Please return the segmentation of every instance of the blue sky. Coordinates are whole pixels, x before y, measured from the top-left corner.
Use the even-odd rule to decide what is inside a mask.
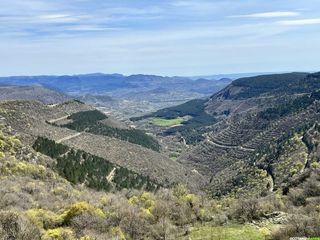
[[[0,75],[70,74],[95,72],[133,74],[138,73],[168,75],[202,75],[226,73],[254,72],[303,71],[320,71],[320,0],[189,0],[119,0],[115,1],[103,0],[0,0],[0,42],[1,64]]]

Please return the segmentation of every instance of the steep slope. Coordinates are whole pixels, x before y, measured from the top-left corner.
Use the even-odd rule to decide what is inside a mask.
[[[258,198],[251,197],[236,199],[229,198],[218,200],[208,199],[205,194],[196,196],[180,185],[172,189],[162,189],[155,193],[140,191],[124,191],[120,193],[108,193],[87,188],[85,184],[77,185],[70,179],[66,180],[60,176],[61,165],[68,161],[67,155],[74,157],[78,155],[83,157],[80,163],[83,167],[88,167],[85,161],[93,157],[77,150],[64,155],[65,146],[53,146],[54,142],[48,140],[43,149],[48,155],[63,154],[61,163],[56,159],[39,154],[19,140],[18,133],[1,120],[0,130],[0,239],[33,240],[53,240],[57,239],[74,240],[107,239],[170,239],[203,238],[210,237],[222,239],[236,234],[238,238],[286,240],[291,237],[300,236],[319,236],[319,213],[318,208],[320,196],[320,172],[319,153],[320,129],[318,124],[297,132],[285,140],[279,141],[275,150],[264,154],[269,160],[275,179],[286,178],[285,184],[276,191]],[[75,166],[66,168],[71,172],[75,170]],[[105,167],[102,162],[98,162],[101,168]],[[270,192],[274,186],[269,184]],[[260,179],[264,175],[257,175]]]
[[[180,157],[180,161],[187,165],[194,167],[203,174],[210,174],[213,194],[225,194],[229,192],[250,191],[257,188],[259,192],[275,189],[288,180],[282,177],[287,174],[279,173],[279,168],[283,167],[282,160],[278,159],[278,167],[269,163],[268,155],[283,139],[287,139],[294,133],[311,126],[319,120],[320,98],[319,92],[320,86],[319,74],[309,74],[311,75],[293,73],[281,75],[263,76],[252,78],[239,79],[222,91],[212,96],[206,104],[206,111],[210,114],[215,116],[218,122],[210,127],[204,135],[206,139],[191,151]],[[294,156],[294,151],[288,153],[291,157],[291,164],[303,165],[307,154],[306,148],[301,141],[302,146],[297,149],[299,161]],[[298,172],[304,171],[298,168]],[[275,175],[272,169],[277,172]]]
[[[200,210],[205,207],[209,210],[209,203],[200,205],[197,196],[178,186],[175,191],[162,189],[155,193],[140,191],[125,191],[114,193],[106,193],[104,188],[99,188],[103,191],[91,190],[93,186],[82,184],[75,185],[73,181],[68,181],[60,176],[60,162],[36,152],[18,139],[17,133],[4,124],[0,124],[0,240],[10,239],[21,240],[80,240],[103,239],[184,239],[183,235],[185,231],[181,226],[194,222],[198,219],[205,219]],[[58,153],[57,147],[46,145],[46,150],[52,153]],[[115,179],[113,183],[118,181],[117,173],[112,171]],[[79,170],[69,166],[68,172]],[[105,167],[100,161],[100,169]],[[82,162],[83,166],[87,167],[86,163]],[[94,177],[98,176],[96,171]]]
[[[249,109],[258,110],[264,105],[267,107],[276,100],[281,100],[283,96],[290,97],[294,94],[298,94],[303,93],[304,90],[309,93],[311,89],[304,89],[302,85],[305,78],[308,74],[306,73],[288,73],[286,74],[279,74],[259,76],[248,78],[242,78],[234,81],[223,90],[213,95],[208,102],[206,110],[213,115],[220,115],[226,112],[231,113],[240,113]]]
[[[72,101],[57,105],[45,105],[38,102],[22,101],[6,101],[0,103],[0,113],[6,123],[10,125],[14,130],[20,133],[23,140],[31,146],[38,137],[44,137],[72,148],[82,150],[88,153],[107,160],[111,163],[128,169],[153,180],[163,186],[169,186],[181,182],[187,184],[193,189],[198,188],[202,181],[202,176],[193,172],[189,169],[178,163],[167,158],[159,153],[145,147],[119,139],[119,135],[111,135],[93,132],[86,128],[78,131],[67,128],[59,125],[71,124],[73,120],[69,118],[72,114],[94,111],[94,109],[78,101]],[[115,134],[119,134],[120,129]],[[108,129],[114,129],[109,126]]]
[[[191,101],[179,106],[161,110],[149,115],[131,120],[142,122],[157,117],[164,119],[171,119],[189,116],[180,126],[156,128],[158,134],[172,140],[171,136],[177,136],[176,140],[182,137],[189,146],[189,150],[183,152],[177,160],[184,165],[193,168],[202,174],[210,177],[210,186],[213,195],[218,195],[231,193],[240,194],[247,194],[253,189],[259,193],[276,189],[288,180],[278,176],[285,174],[272,174],[273,166],[265,155],[285,139],[287,140],[292,134],[315,124],[320,118],[320,81],[319,74],[295,73],[277,74],[238,79],[219,92],[213,95],[208,100]],[[298,147],[298,156],[305,156],[305,147]]]

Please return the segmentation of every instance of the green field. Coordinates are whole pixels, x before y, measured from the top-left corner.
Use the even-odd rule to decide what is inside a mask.
[[[168,127],[181,124],[181,123],[186,120],[185,119],[181,117],[178,117],[174,119],[155,118],[153,118],[151,122],[153,124],[159,126]]]
[[[211,226],[204,226],[196,227],[191,230],[190,238],[188,239],[193,240],[248,240],[265,240],[266,234],[265,236],[267,230],[265,229],[259,229],[254,226],[248,225],[229,225],[227,226],[219,226],[215,227]]]

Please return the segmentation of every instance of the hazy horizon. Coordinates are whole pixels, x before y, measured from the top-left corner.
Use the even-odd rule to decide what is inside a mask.
[[[28,77],[49,76],[47,77],[56,76],[71,76],[92,75],[120,75],[126,77],[138,75],[146,75],[164,77],[172,77],[189,78],[194,80],[203,78],[206,79],[212,79],[219,80],[224,78],[228,78],[233,79],[245,77],[250,77],[262,75],[281,74],[293,72],[298,72],[296,71],[282,71],[280,72],[242,72],[228,73],[208,74],[189,76],[183,75],[177,76],[179,75],[168,75],[152,74],[138,73],[128,74],[116,73],[94,72],[83,73],[61,74],[37,74],[27,75],[23,74],[19,75],[0,75],[0,78],[21,77]],[[318,72],[316,71],[303,71],[306,72]]]
[[[140,0],[134,1],[125,0],[121,1],[79,0],[62,1],[30,0],[3,0],[0,4],[0,50],[2,54],[0,76],[35,75],[69,75],[96,72],[130,74],[150,74],[166,76],[194,76],[242,73],[307,71],[320,69],[318,61],[320,31],[320,6],[317,0],[304,1],[276,0],[265,1],[253,0],[248,1],[214,0],[175,0],[153,1]]]

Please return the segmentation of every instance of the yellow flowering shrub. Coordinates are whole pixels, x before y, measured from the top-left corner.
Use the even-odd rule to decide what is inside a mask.
[[[66,208],[61,215],[61,216],[64,220],[65,223],[70,221],[71,219],[84,213],[88,213],[95,216],[101,217],[105,217],[105,213],[100,209],[92,206],[88,203],[86,202],[78,202],[76,203],[75,203]]]
[[[143,202],[145,202],[152,199],[152,196],[150,192],[143,192],[140,197],[140,201]]]
[[[265,227],[263,227],[259,229],[259,231],[262,235],[266,237],[269,236],[270,236],[271,233],[269,229]]]
[[[84,236],[79,239],[80,240],[94,240],[88,236]]]
[[[107,196],[104,196],[100,198],[100,204],[103,206],[107,206],[109,204],[109,200]]]
[[[193,206],[197,204],[199,200],[197,196],[193,194],[187,194],[183,196],[179,199],[179,200],[185,203],[187,203]]]
[[[61,217],[52,212],[48,210],[40,209],[29,209],[26,213],[27,216],[31,221],[34,224],[39,228],[42,229],[52,228],[61,224],[63,220]]]
[[[113,227],[111,230],[111,234],[112,232],[113,237],[115,237],[120,240],[125,240],[126,238],[124,233],[120,227]]]
[[[45,167],[41,165],[32,164],[27,162],[15,162],[13,167],[12,168],[12,173],[18,175],[31,175],[35,177],[44,178],[46,177],[48,172],[47,172]],[[52,177],[52,173],[50,176]]]
[[[131,196],[133,197],[129,198],[128,202],[133,205],[135,205],[139,203],[139,198],[136,196]]]
[[[75,238],[72,230],[68,228],[54,228],[56,229],[51,229],[47,230],[45,234],[42,236],[42,240],[75,240]]]

